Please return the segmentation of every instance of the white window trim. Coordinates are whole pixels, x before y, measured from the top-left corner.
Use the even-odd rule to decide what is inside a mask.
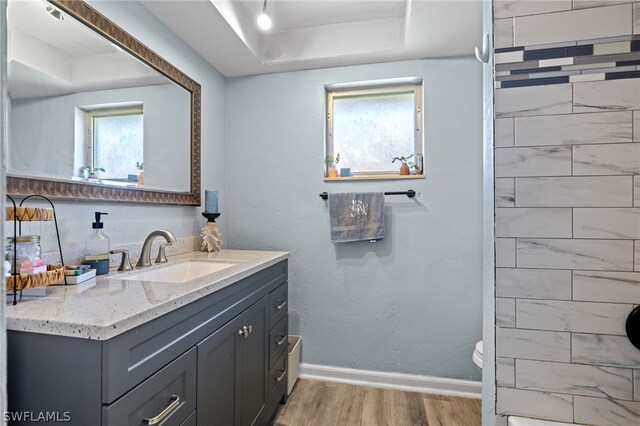
[[[355,180],[378,179],[393,179],[424,178],[424,152],[423,129],[423,101],[422,78],[408,78],[370,81],[364,82],[326,85],[325,90],[326,94],[325,135],[325,156],[334,154],[333,149],[333,102],[335,98],[352,97],[373,94],[398,93],[396,94],[413,93],[415,102],[414,109],[414,154],[421,155],[420,174],[405,176],[401,176],[396,173],[385,171],[357,172],[352,177],[326,178],[324,180]]]

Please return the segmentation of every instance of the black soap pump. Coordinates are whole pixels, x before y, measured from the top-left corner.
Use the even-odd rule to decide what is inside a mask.
[[[106,234],[102,230],[105,224],[101,222],[101,215],[106,215],[109,213],[101,212],[95,212],[95,220],[92,224],[93,232],[85,239],[85,245],[84,264],[89,265],[92,269],[96,269],[96,274],[99,275],[107,274],[109,271],[109,261],[110,241]]]

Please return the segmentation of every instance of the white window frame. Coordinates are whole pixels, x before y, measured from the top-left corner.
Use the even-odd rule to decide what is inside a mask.
[[[98,108],[85,111],[85,154],[86,164],[93,168],[98,167],[95,163],[95,118],[116,117],[135,115],[142,115],[144,121],[143,105],[122,106],[106,108]]]
[[[325,85],[326,94],[325,155],[334,155],[333,144],[333,106],[334,99],[367,95],[396,94],[414,93],[414,156],[419,155],[417,166],[419,171],[416,175],[401,176],[397,173],[388,171],[377,171],[357,172],[351,177],[325,178],[325,180],[348,179],[352,180],[381,179],[424,178],[424,151],[423,128],[423,98],[422,77],[369,81],[365,82]]]

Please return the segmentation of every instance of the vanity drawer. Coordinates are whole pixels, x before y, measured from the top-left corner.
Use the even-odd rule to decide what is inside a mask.
[[[286,352],[277,360],[275,364],[270,370],[269,388],[269,392],[273,394],[279,387],[282,382],[286,384],[287,380],[287,357]]]
[[[269,336],[270,340],[270,348],[269,353],[270,367],[274,368],[273,367],[276,361],[283,351],[286,351],[288,344],[288,315],[285,315],[271,331]]]
[[[106,426],[140,426],[154,424],[160,426],[180,426],[196,408],[196,372],[197,350],[193,348],[150,377],[111,405],[103,407],[102,424]],[[153,423],[148,420],[156,417],[157,421]]]
[[[269,296],[270,310],[270,327],[274,327],[287,312],[288,296],[288,283],[286,282],[271,292]]]

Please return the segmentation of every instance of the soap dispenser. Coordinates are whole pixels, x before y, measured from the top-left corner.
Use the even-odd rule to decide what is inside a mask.
[[[104,223],[101,222],[101,215],[106,215],[109,213],[99,212],[95,212],[95,222],[92,223],[93,232],[86,238],[85,243],[84,264],[89,265],[92,269],[96,269],[96,275],[108,274],[110,264],[109,259],[110,243],[109,239],[103,231]]]

